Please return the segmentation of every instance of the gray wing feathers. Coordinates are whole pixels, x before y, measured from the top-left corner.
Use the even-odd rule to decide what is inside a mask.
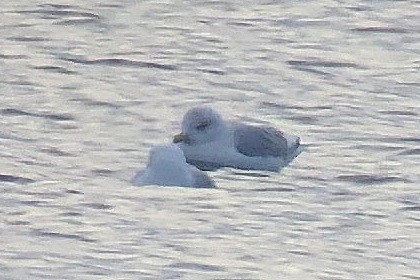
[[[288,149],[287,140],[284,136],[282,132],[275,129],[271,127],[263,127],[244,125],[236,125],[234,132],[234,140],[236,149],[241,153],[247,156],[264,156],[285,157],[288,153]]]

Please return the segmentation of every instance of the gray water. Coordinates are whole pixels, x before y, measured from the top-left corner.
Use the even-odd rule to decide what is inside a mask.
[[[0,2],[0,157],[0,279],[420,279],[420,131],[419,127],[420,103],[420,1],[195,1],[81,1],[7,1]],[[217,189],[197,189],[131,186],[129,179],[145,166],[150,147],[167,142],[180,130],[180,121],[186,110],[197,105],[213,106],[227,118],[271,125],[300,136],[307,149],[280,173],[240,171],[228,168],[208,173],[216,182]]]

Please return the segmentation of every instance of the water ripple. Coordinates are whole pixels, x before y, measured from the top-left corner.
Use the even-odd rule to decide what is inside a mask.
[[[390,115],[403,116],[418,116],[418,114],[412,111],[408,111],[394,110],[385,110],[383,111],[379,111],[379,113],[384,114]]]
[[[359,32],[380,33],[406,33],[411,32],[408,30],[403,28],[393,27],[374,26],[370,26],[372,27],[360,27],[352,29],[350,30],[354,31]]]
[[[77,156],[73,154],[68,152],[63,151],[55,147],[50,147],[48,148],[42,148],[39,150],[40,152],[50,154],[55,156],[64,157],[73,157]]]
[[[12,108],[8,108],[0,110],[0,114],[6,116],[25,116],[38,117],[56,121],[70,121],[74,120],[74,117],[69,114],[60,114],[40,113],[34,113],[21,110]]]
[[[22,37],[8,37],[7,39],[12,41],[21,42],[39,42],[48,41],[48,39],[44,37],[33,37],[26,36]]]
[[[264,188],[258,188],[252,189],[252,191],[257,192],[290,192],[297,191],[293,188],[287,187],[266,187]]]
[[[98,65],[118,67],[131,67],[150,68],[154,68],[164,70],[177,70],[177,67],[172,65],[149,62],[131,60],[119,58],[90,59],[92,60],[81,58],[60,58],[63,60],[75,63],[87,65]]]
[[[0,58],[3,59],[9,59],[14,60],[21,59],[25,59],[29,58],[28,56],[24,55],[8,54],[0,54]]]
[[[363,174],[359,175],[340,175],[335,178],[340,181],[352,182],[360,184],[379,184],[391,182],[396,182],[400,181],[403,182],[407,182],[407,180],[396,176],[391,176],[375,174]]]
[[[179,262],[177,263],[171,264],[170,267],[177,268],[179,268],[191,270],[208,271],[208,272],[215,271],[225,271],[225,268],[222,267],[217,265],[213,265],[196,263]]]
[[[294,66],[305,66],[316,67],[337,68],[362,68],[362,67],[354,63],[344,62],[331,61],[311,60],[290,60],[286,62],[289,63],[287,64]]]
[[[412,149],[408,149],[403,151],[397,154],[400,155],[406,155],[411,156],[416,155],[420,155],[420,148],[414,148]]]
[[[420,205],[416,205],[418,206],[408,206],[400,208],[400,210],[405,211],[420,211]]]
[[[0,175],[0,182],[11,182],[21,184],[27,184],[35,182],[35,180],[18,176],[9,175],[1,174]]]
[[[108,204],[100,203],[82,203],[81,205],[85,207],[91,208],[97,210],[105,210],[112,209],[115,207],[113,206]]]
[[[91,12],[77,11],[77,9],[81,9],[80,7],[69,5],[42,4],[38,5],[39,9],[29,10],[21,10],[15,11],[15,13],[24,14],[36,14],[43,15],[47,19],[61,19],[64,17],[82,17],[100,19],[99,15]]]
[[[35,229],[37,230],[33,230],[33,234],[34,232],[36,236],[37,235],[43,237],[52,238],[69,239],[74,240],[91,243],[96,242],[96,240],[94,239],[86,238],[81,235],[75,234],[69,234],[56,232],[40,230],[41,229]]]
[[[47,72],[49,72],[72,75],[77,74],[77,72],[75,71],[69,70],[63,67],[57,66],[34,66],[33,69],[39,70],[43,70]]]

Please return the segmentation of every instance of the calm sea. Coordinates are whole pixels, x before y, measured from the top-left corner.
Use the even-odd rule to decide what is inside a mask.
[[[0,2],[0,279],[335,279],[420,279],[420,55],[420,1],[155,1],[81,1],[4,1]],[[307,149],[280,173],[240,171],[228,168],[208,173],[217,183],[217,189],[197,189],[131,186],[129,179],[146,165],[150,147],[168,142],[180,129],[180,121],[187,110],[196,105],[212,106],[228,118],[254,123],[271,125],[300,136]]]

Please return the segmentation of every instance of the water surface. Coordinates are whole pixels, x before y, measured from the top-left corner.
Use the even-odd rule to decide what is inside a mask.
[[[0,274],[2,279],[359,279],[420,279],[420,192],[419,70],[420,66],[419,1],[310,1],[278,3],[274,1],[227,2],[223,1],[101,1],[43,2],[1,1],[0,54],[0,153],[2,160],[0,164]],[[228,168],[208,173],[218,185],[217,189],[207,190],[132,186],[128,180],[146,165],[149,147],[167,142],[179,131],[182,115],[194,105],[214,106],[229,118],[271,125],[300,136],[307,149],[292,164],[278,173],[240,171]]]

